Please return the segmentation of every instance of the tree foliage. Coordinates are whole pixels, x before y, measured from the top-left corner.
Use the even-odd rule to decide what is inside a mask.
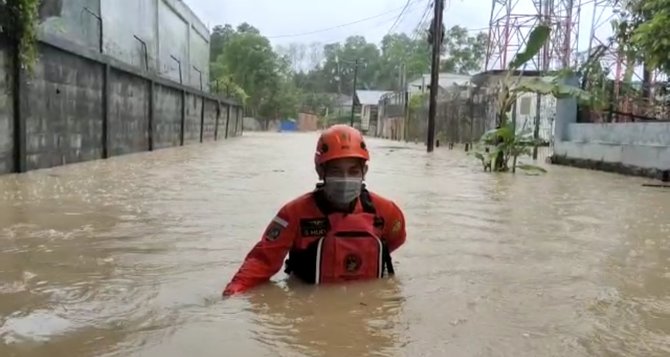
[[[426,40],[426,31],[422,30],[414,34],[395,33],[385,36],[380,44],[368,42],[364,36],[351,36],[340,42],[324,44],[316,43],[292,43],[273,48],[269,40],[250,24],[243,23],[236,27],[228,24],[214,27],[211,37],[211,66],[212,88],[244,102],[247,115],[267,119],[279,119],[296,115],[298,111],[307,111],[322,115],[333,112],[339,95],[352,95],[354,75],[358,59],[357,89],[399,90],[402,69],[408,82],[430,71],[430,47]],[[442,66],[445,72],[471,73],[481,70],[486,48],[486,35],[482,33],[470,35],[465,28],[455,26],[446,31]]]
[[[39,21],[39,11],[41,3],[39,0],[0,0],[0,36],[7,38],[18,46],[19,54],[19,61],[31,72],[37,59],[37,50],[36,46],[37,36],[37,28]]]
[[[670,0],[626,0],[620,2],[617,9],[621,17],[613,23],[616,37],[620,49],[630,62],[645,63],[649,68],[658,69],[670,73],[670,34]]]

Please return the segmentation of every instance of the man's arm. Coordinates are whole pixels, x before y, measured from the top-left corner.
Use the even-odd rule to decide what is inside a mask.
[[[406,240],[406,225],[404,215],[402,211],[395,203],[391,201],[385,210],[385,223],[383,236],[387,243],[390,252],[392,252],[404,244]]]
[[[255,286],[267,281],[281,269],[285,258],[288,252],[293,245],[296,234],[296,226],[294,217],[285,205],[272,220],[268,225],[260,241],[258,241],[247,255],[240,268],[223,291],[223,295],[225,296],[243,292]]]

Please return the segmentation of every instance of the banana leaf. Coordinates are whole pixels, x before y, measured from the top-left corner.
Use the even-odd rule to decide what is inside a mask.
[[[530,34],[528,40],[527,45],[524,51],[517,53],[513,59],[509,64],[509,70],[516,70],[537,55],[549,38],[551,31],[551,27],[545,24],[541,24],[534,28]]]

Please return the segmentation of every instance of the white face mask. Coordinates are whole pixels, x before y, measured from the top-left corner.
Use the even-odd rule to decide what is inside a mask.
[[[331,177],[326,177],[324,181],[324,190],[327,197],[332,203],[340,206],[344,206],[349,204],[357,198],[360,194],[362,186],[362,178],[358,177],[351,178]]]

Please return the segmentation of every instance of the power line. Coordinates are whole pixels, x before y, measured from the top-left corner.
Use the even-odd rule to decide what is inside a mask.
[[[264,36],[267,38],[278,38],[297,37],[319,33],[341,28],[357,24],[379,18],[402,9],[403,13],[408,5],[413,1],[419,1],[417,0],[410,0],[405,6],[396,8],[379,14],[357,20],[352,22],[346,23],[331,27],[307,32],[291,34],[271,36]]]
[[[412,1],[413,0],[408,0],[405,5],[401,12],[398,16],[395,21],[389,29],[387,33],[389,36],[399,22],[402,17],[410,4]]]
[[[422,25],[429,14],[431,9],[432,9],[433,3],[432,1],[427,4],[427,5],[422,16],[417,24],[417,25],[414,30],[412,36],[412,41],[414,41],[418,38],[419,34],[419,31]]]
[[[270,36],[264,36],[268,39],[298,37],[325,32],[373,20],[384,16],[401,9],[401,13],[394,19],[396,19],[394,23],[388,31],[389,34],[396,27],[400,20],[412,3],[416,4],[422,2],[419,0],[409,0],[404,6],[395,8],[391,10],[368,17],[347,23],[342,24],[327,28],[311,31],[299,33]],[[432,1],[428,3],[428,4],[421,19],[415,28],[414,32],[418,31],[426,18],[429,14],[434,2]],[[583,5],[595,3],[602,0],[586,0],[580,4]],[[468,31],[479,31],[488,29],[488,27],[484,28],[474,29],[468,29]],[[445,5],[449,6],[450,2]]]

